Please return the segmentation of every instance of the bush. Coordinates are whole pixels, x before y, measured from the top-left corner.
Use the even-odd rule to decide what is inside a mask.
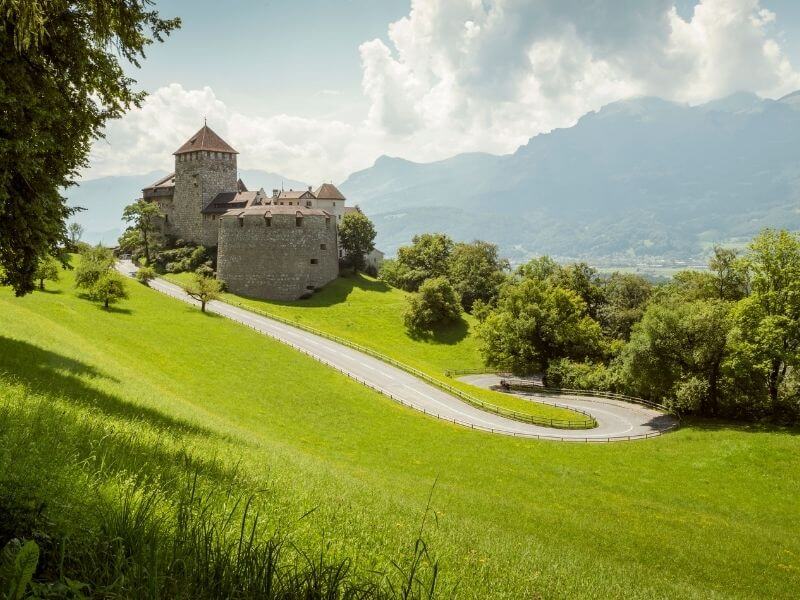
[[[166,249],[161,251],[156,254],[154,260],[157,270],[171,273],[175,273],[193,271],[204,265],[213,269],[213,261],[207,249],[203,246],[187,244],[179,240],[174,248]]]
[[[460,298],[446,278],[442,277],[437,277],[425,281],[420,287],[419,292],[410,296],[404,319],[406,327],[410,332],[418,333],[428,331],[436,326],[459,320],[461,312]]]
[[[694,413],[698,412],[709,394],[709,386],[708,382],[697,377],[691,377],[677,383],[672,396],[668,401],[669,407],[677,414],[681,414]]]
[[[136,278],[141,284],[149,285],[149,282],[157,276],[153,268],[148,266],[141,266],[136,273]]]
[[[551,363],[548,368],[545,379],[548,386],[571,389],[609,391],[615,391],[619,388],[616,370],[601,363],[578,362],[567,359],[559,359]]]

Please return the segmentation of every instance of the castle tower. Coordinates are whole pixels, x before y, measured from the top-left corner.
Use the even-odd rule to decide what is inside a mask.
[[[169,232],[172,236],[209,247],[217,245],[218,222],[209,215],[204,215],[201,211],[219,194],[225,192],[236,192],[238,188],[236,151],[205,124],[201,129],[175,152],[175,175],[173,205]]]

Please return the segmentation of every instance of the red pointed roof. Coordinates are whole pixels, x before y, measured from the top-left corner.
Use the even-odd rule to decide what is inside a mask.
[[[323,183],[313,194],[319,199],[344,200],[346,199],[337,188],[333,184],[329,183]]]
[[[175,155],[202,150],[229,153],[238,154],[238,152],[234,149],[217,134],[206,125],[205,125],[174,153]]]

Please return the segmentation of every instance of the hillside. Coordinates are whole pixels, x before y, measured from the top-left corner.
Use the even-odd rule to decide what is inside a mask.
[[[258,300],[224,292],[222,297],[225,301],[286,319],[363,346],[421,371],[447,385],[457,387],[474,397],[497,406],[537,417],[571,420],[581,420],[582,416],[575,412],[476,387],[445,376],[447,370],[479,370],[485,368],[474,331],[476,320],[465,312],[458,322],[440,329],[432,336],[413,338],[408,335],[403,320],[409,294],[363,274],[355,276],[340,277],[326,285],[310,299],[291,301]],[[193,279],[192,273],[166,274],[166,279],[183,286]]]
[[[126,176],[112,176],[87,180],[65,190],[64,194],[70,206],[85,208],[72,219],[85,226],[84,241],[113,246],[126,226],[121,219],[123,208],[141,196],[141,189],[166,175],[167,171],[154,171],[146,174]],[[257,189],[261,187],[268,191],[275,189],[286,188],[303,189],[306,184],[266,171],[242,169],[238,175],[250,189]]]
[[[109,312],[75,294],[71,273],[63,273],[61,283],[19,299],[7,287],[0,291],[0,514],[8,514],[8,499],[20,500],[14,511],[38,512],[37,539],[75,539],[108,515],[121,515],[101,529],[116,542],[134,534],[143,542],[158,534],[139,510],[154,485],[179,498],[195,472],[203,489],[216,486],[220,510],[230,510],[230,489],[250,491],[267,531],[275,528],[316,560],[318,547],[326,556],[354,559],[354,568],[395,572],[391,560],[407,565],[431,489],[431,514],[423,534],[440,566],[439,593],[444,597],[472,598],[567,597],[796,597],[800,591],[797,577],[800,531],[795,515],[800,439],[793,432],[738,425],[689,423],[675,433],[647,442],[604,445],[557,444],[481,434],[443,423],[391,402],[311,360],[244,327],[199,311],[131,282],[131,298]],[[71,543],[68,552],[84,552],[82,545]],[[135,549],[131,561],[147,556]]]
[[[379,226],[378,246],[391,253],[416,233],[440,229],[459,239],[483,238],[499,244],[503,253],[519,261],[542,252],[565,258],[584,258],[599,264],[614,259],[632,264],[647,257],[697,258],[714,242],[737,243],[766,226],[800,229],[800,93],[774,101],[743,93],[693,108],[651,97],[616,102],[581,118],[575,126],[539,135],[510,155],[467,154],[424,165],[397,158],[380,157],[371,168],[352,174],[340,187],[352,203],[360,204]]]

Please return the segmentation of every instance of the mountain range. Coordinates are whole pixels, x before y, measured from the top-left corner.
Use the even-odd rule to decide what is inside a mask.
[[[775,101],[743,93],[695,107],[653,98],[640,98],[616,102],[582,117],[574,126],[535,136],[511,155],[465,154],[425,165],[383,155],[368,169],[352,174],[340,187],[351,203],[358,203],[375,222],[380,235],[378,244],[390,254],[414,234],[426,231],[445,231],[458,240],[485,239],[498,243],[505,255],[517,260],[545,253],[558,257],[634,263],[652,257],[700,259],[714,243],[742,244],[764,226],[800,228],[800,91]]]
[[[774,101],[743,92],[696,107],[648,97],[618,101],[581,117],[574,126],[538,135],[510,155],[467,153],[429,164],[382,156],[369,168],[352,174],[339,186],[351,205],[356,203],[372,218],[378,231],[377,246],[390,255],[417,233],[442,230],[458,240],[484,239],[499,244],[502,254],[517,262],[544,253],[563,259],[585,259],[596,263],[633,264],[654,259],[701,260],[715,243],[742,245],[764,226],[800,229],[800,91]],[[87,227],[87,239],[111,242],[123,227],[118,216],[142,186],[156,180],[161,172],[141,176],[111,177],[85,182],[67,192],[71,203],[90,209],[76,218]],[[270,172],[243,170],[240,175],[250,188],[299,187],[305,185]]]

